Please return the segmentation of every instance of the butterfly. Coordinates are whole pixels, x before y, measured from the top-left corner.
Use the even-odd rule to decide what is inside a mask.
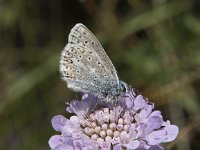
[[[87,93],[94,95],[106,101],[114,101],[128,91],[128,85],[124,82],[119,79],[117,72],[114,66],[100,43],[90,30],[87,27],[80,23],[78,23],[72,28],[68,37],[68,43],[62,51],[60,59],[60,69],[61,77],[67,84],[68,88],[72,89],[73,91]]]

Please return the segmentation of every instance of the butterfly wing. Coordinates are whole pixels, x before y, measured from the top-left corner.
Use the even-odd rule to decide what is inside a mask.
[[[95,53],[95,55],[103,66],[105,66],[105,68],[109,74],[110,78],[114,78],[113,79],[118,81],[118,77],[117,72],[114,66],[109,58],[106,53],[99,41],[98,41],[94,35],[87,27],[80,23],[77,23],[72,29],[69,35],[69,43],[75,44],[82,45],[85,47],[86,47]]]
[[[69,35],[68,43],[62,52],[60,62],[60,70],[62,77],[67,83],[68,87],[76,91],[94,94],[100,97],[105,97],[112,89],[117,87],[119,82],[118,78],[117,73],[112,63],[99,42],[96,38],[88,28],[81,24],[76,24],[72,29]]]

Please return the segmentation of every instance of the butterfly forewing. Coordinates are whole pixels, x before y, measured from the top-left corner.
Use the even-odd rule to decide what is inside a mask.
[[[100,62],[106,69],[109,74],[109,77],[115,79],[113,80],[118,80],[118,76],[115,68],[111,61],[107,55],[105,51],[100,43],[93,34],[87,27],[82,24],[78,23],[72,29],[69,35],[69,36],[68,40],[70,44],[71,43],[81,45],[84,47],[87,47],[90,52],[93,52],[96,56]]]
[[[92,33],[85,26],[81,24],[76,24],[72,29],[69,35],[69,42],[66,46],[62,52],[60,62],[60,70],[62,77],[67,83],[68,87],[76,91],[94,94],[100,97],[106,97],[106,93],[107,93],[118,86],[118,78],[117,73],[114,67],[105,52],[101,45]]]

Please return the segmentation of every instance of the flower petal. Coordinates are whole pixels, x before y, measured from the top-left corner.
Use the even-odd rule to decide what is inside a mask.
[[[164,150],[164,148],[158,145],[154,146],[152,146],[147,150]]]
[[[82,147],[82,141],[80,140],[74,140],[73,143],[75,147],[75,149],[81,149]]]
[[[74,100],[70,102],[70,107],[69,105],[70,109],[68,108],[70,110],[78,116],[83,116],[87,114],[89,110],[89,106],[88,103],[83,101],[84,102],[80,101]]]
[[[118,144],[114,146],[113,149],[114,150],[123,150],[121,144]]]
[[[75,150],[73,146],[69,145],[59,145],[59,146],[51,150]]]
[[[149,145],[158,145],[163,142],[165,141],[167,132],[164,130],[156,130],[158,131],[154,131],[147,135],[146,140]]]
[[[94,96],[90,94],[84,94],[82,98],[82,102],[88,103],[87,104],[89,108],[88,112],[92,111],[95,107],[97,105],[97,101],[98,101],[97,97]]]
[[[148,117],[147,125],[146,123],[146,128],[147,132],[150,132],[156,129],[159,129],[162,125],[163,121],[161,117],[157,116],[153,116],[149,118]]]
[[[84,144],[83,150],[99,150],[99,146],[98,146],[96,141],[94,140],[88,139],[84,139],[83,142],[83,146]]]
[[[134,141],[129,142],[131,143],[126,144],[127,149],[132,150],[137,149],[139,147],[140,143],[138,140],[134,140]]]
[[[146,101],[144,99],[142,95],[139,95],[135,98],[134,103],[134,109],[137,110],[144,107],[146,105]]]
[[[179,131],[178,127],[174,125],[169,125],[165,127],[164,126],[164,130],[167,132],[165,141],[163,142],[170,142],[174,140],[177,136]]]
[[[50,148],[54,149],[54,148],[58,147],[58,146],[63,144],[64,138],[59,135],[55,135],[51,137],[48,142],[50,147]]]
[[[62,115],[58,115],[53,117],[51,122],[53,127],[56,131],[61,131],[65,124],[67,119],[63,116]]]
[[[155,111],[153,111],[150,115],[149,117],[156,116],[158,116],[162,118],[161,112],[157,110]]]

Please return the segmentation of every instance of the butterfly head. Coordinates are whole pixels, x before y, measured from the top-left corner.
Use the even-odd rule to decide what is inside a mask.
[[[119,81],[119,91],[120,93],[124,93],[128,92],[128,86],[125,82],[121,81]]]
[[[113,101],[113,102],[121,97],[127,92],[128,92],[129,88],[129,87],[125,82],[121,81],[119,81],[118,85],[115,89],[114,87],[111,92],[105,94],[107,94],[105,97],[105,101]]]

